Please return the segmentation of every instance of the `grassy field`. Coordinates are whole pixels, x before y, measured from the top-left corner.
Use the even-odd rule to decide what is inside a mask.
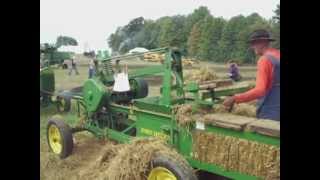
[[[88,133],[84,132],[75,135],[75,142],[74,153],[68,158],[64,160],[61,160],[49,151],[46,139],[46,126],[49,118],[55,115],[57,116],[57,110],[54,104],[47,107],[40,107],[40,170],[41,174],[40,175],[42,180],[67,179],[79,179],[79,173],[87,168],[87,162],[94,162],[99,156],[100,152],[105,145],[113,142],[106,140],[98,140]],[[76,87],[81,86],[88,77],[88,67],[86,58],[81,60],[78,68],[80,75],[75,75],[68,76],[68,70],[59,69],[55,69],[56,91],[63,90],[67,90]],[[201,62],[201,63],[191,68],[185,68],[183,72],[188,73],[195,69],[199,69],[201,67],[207,67],[211,69],[220,77],[226,77],[227,69],[226,65],[208,63],[206,62]],[[159,87],[161,83],[161,79],[158,75],[158,77],[149,78],[145,79],[149,82],[149,96],[154,96],[159,95]],[[66,113],[60,113],[58,116],[71,125],[76,123],[78,118],[75,112],[75,106],[73,105],[70,112]],[[240,69],[242,76],[247,80],[251,80],[255,78],[256,68],[253,66],[241,66]],[[132,60],[127,62],[129,70],[132,70],[147,66],[155,65],[155,63],[139,61],[137,60]]]

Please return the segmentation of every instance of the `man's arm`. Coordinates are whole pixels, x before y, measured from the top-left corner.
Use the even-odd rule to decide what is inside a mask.
[[[254,100],[263,96],[266,94],[268,89],[269,89],[272,82],[273,74],[273,67],[272,63],[265,58],[266,57],[261,57],[258,62],[257,68],[256,87],[244,93],[234,95],[234,99],[236,103],[248,102]]]

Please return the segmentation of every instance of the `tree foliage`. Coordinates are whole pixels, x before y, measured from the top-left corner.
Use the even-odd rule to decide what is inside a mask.
[[[275,15],[273,16],[272,23],[272,29],[273,37],[274,37],[276,41],[273,44],[273,46],[280,49],[280,4],[278,4],[277,7],[278,8],[274,11]]]
[[[74,38],[67,36],[58,36],[56,41],[55,46],[58,48],[62,46],[77,46],[78,44],[77,40]]]
[[[162,17],[156,20],[148,20],[141,17],[135,18],[126,25],[118,28],[115,32],[108,37],[108,43],[113,53],[118,53],[123,54],[136,47],[143,47],[148,49],[152,49],[162,47],[171,47],[176,46],[183,50],[184,55],[204,60],[218,62],[225,62],[231,59],[237,60],[244,63],[253,63],[255,59],[254,53],[250,51],[247,41],[251,32],[257,29],[263,28],[269,30],[277,41],[272,44],[275,48],[280,48],[280,5],[277,5],[276,10],[272,11],[276,14],[269,20],[264,19],[257,13],[253,13],[248,16],[238,15],[227,20],[221,17],[214,17],[206,6],[201,6],[186,16],[180,15]]]

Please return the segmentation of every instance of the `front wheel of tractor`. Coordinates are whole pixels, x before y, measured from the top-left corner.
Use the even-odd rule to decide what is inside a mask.
[[[67,125],[64,121],[55,119],[51,119],[48,121],[47,128],[47,139],[50,150],[54,153],[58,155],[62,159],[66,158],[67,157],[72,153],[73,147],[73,140],[71,128]]]

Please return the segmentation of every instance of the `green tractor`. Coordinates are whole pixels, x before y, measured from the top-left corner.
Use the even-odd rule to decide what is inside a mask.
[[[58,51],[58,47],[55,45],[44,43],[45,44],[40,44],[40,49],[41,59],[48,61],[46,62],[42,62],[44,63],[44,67],[45,66],[51,65],[50,66],[54,65],[58,65],[58,67],[62,67],[63,69],[67,69],[68,67],[68,63],[66,63],[66,61],[71,60],[75,53],[71,52]]]
[[[112,61],[119,62],[142,54],[119,56],[103,59],[98,68],[98,74],[93,78],[85,81],[80,95],[71,97],[77,101],[79,113],[85,118],[78,126],[71,127],[62,120],[51,118],[47,125],[47,138],[50,149],[61,158],[67,158],[73,151],[73,134],[82,131],[89,131],[99,138],[108,138],[121,143],[128,143],[135,138],[155,137],[164,140],[168,146],[173,147],[188,163],[182,164],[169,157],[157,157],[153,160],[159,162],[153,166],[146,176],[148,180],[163,179],[173,180],[178,179],[187,179],[194,180],[198,178],[192,169],[207,172],[234,179],[264,179],[275,165],[273,156],[278,156],[277,151],[280,147],[280,139],[278,135],[264,133],[271,128],[258,128],[248,131],[243,128],[259,120],[247,119],[236,121],[231,117],[224,122],[217,113],[205,114],[198,110],[210,109],[224,97],[239,92],[245,91],[250,87],[224,88],[219,87],[229,84],[229,81],[214,81],[198,84],[193,82],[186,84],[184,82],[180,51],[176,49],[162,48],[149,51],[145,53],[165,53],[165,59],[162,64],[144,68],[129,72],[130,91],[124,92],[115,92],[112,88],[115,82],[112,66]],[[150,76],[162,74],[162,85],[160,89],[160,96],[148,97],[148,84],[144,77]],[[194,121],[190,121],[188,126],[180,125],[176,108],[185,105],[192,107]],[[263,148],[272,149],[272,159],[268,159],[266,152]],[[213,120],[208,123],[202,121],[205,117]],[[257,163],[259,157],[264,158],[263,163]],[[212,140],[201,143],[207,137]]]
[[[55,79],[54,70],[52,66],[53,65],[57,63],[60,63],[60,59],[58,62],[56,56],[57,55],[53,55],[56,53],[56,47],[53,46],[48,44],[40,44],[40,105],[44,107],[45,107],[53,103],[57,105],[58,112],[66,112],[70,110],[71,104],[71,96],[67,95],[66,92],[59,92],[57,96],[55,93]],[[55,96],[55,101],[53,100],[52,96]]]

